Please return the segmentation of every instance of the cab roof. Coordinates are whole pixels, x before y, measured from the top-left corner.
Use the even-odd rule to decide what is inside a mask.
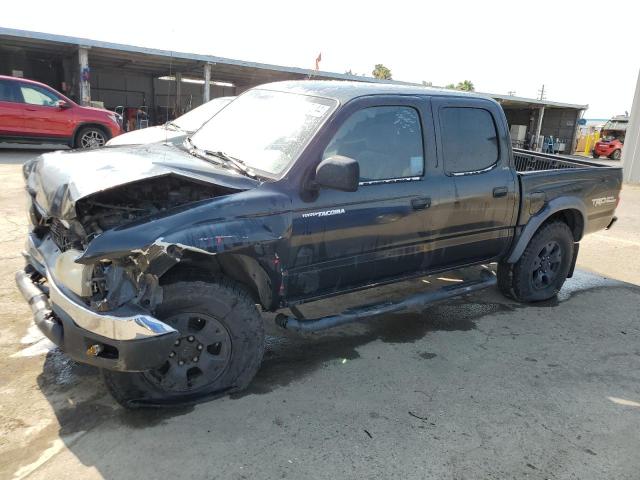
[[[269,83],[254,87],[258,89],[273,90],[335,99],[343,104],[355,98],[370,95],[421,95],[435,97],[455,97],[484,99],[496,103],[491,97],[481,94],[445,89],[395,84],[358,82],[333,80],[295,80]]]

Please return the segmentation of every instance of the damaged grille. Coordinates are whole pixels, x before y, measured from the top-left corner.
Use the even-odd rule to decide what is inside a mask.
[[[52,219],[49,227],[52,239],[58,248],[63,252],[73,248],[82,249],[82,244],[79,238],[58,219]]]

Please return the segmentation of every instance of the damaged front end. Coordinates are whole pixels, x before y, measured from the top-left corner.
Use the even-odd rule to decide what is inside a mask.
[[[183,215],[216,198],[243,191],[242,185],[236,186],[222,182],[209,182],[201,172],[187,176],[179,173],[158,171],[147,178],[107,188],[89,192],[66,172],[65,183],[50,183],[53,177],[60,176],[60,165],[41,161],[25,166],[31,226],[24,255],[28,266],[16,274],[16,282],[32,308],[36,322],[42,331],[72,357],[80,361],[113,370],[140,371],[154,368],[164,361],[178,333],[174,328],[154,317],[153,313],[162,300],[161,276],[181,260],[181,249],[158,239],[167,234],[168,224],[161,219]],[[180,230],[180,220],[170,224]],[[144,230],[144,239],[134,231]],[[130,234],[122,230],[133,228]],[[120,239],[111,242],[109,236]],[[100,175],[99,168],[93,175]]]
[[[75,227],[67,230],[82,231],[83,245],[82,254],[77,256],[74,261],[82,257],[93,240],[108,231],[116,230],[120,227],[133,224],[139,220],[152,231],[154,218],[167,212],[174,214],[185,210],[180,208],[187,205],[191,208],[200,202],[237,192],[229,188],[202,184],[169,175],[151,180],[142,181],[92,195],[77,202],[76,207],[77,218],[69,224]],[[145,249],[120,250],[97,262],[92,261],[75,264],[92,270],[89,288],[91,307],[98,311],[108,311],[127,303],[134,303],[152,311],[162,300],[161,291],[158,287],[158,277],[180,260],[171,250],[150,247]]]

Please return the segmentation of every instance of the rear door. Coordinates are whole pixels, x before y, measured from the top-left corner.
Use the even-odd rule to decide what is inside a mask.
[[[441,257],[438,262],[442,267],[494,259],[506,251],[513,237],[517,211],[517,178],[510,164],[510,148],[506,122],[499,106],[492,101],[476,98],[441,97],[433,100],[439,157],[443,165],[444,173],[452,182],[452,195],[442,197],[441,213],[447,218],[442,223],[444,227],[438,236]]]
[[[312,201],[301,201],[295,209],[293,221],[291,267],[287,273],[287,295],[290,299],[316,297],[336,291],[343,291],[389,278],[408,275],[423,268],[426,227],[424,214],[430,205],[429,193],[425,188],[425,155],[436,155],[433,143],[425,150],[423,131],[433,132],[428,98],[372,96],[354,100],[344,107],[332,127],[328,128],[317,160],[311,164],[316,165],[321,159],[336,155],[346,156],[358,160],[360,167],[360,186],[357,192],[341,192],[322,188]]]
[[[73,130],[73,115],[72,108],[64,109],[58,107],[57,102],[62,99],[52,91],[37,85],[19,82],[19,88],[24,106],[24,123],[26,133],[31,136],[38,136],[56,138],[65,137],[69,137]]]
[[[0,136],[7,137],[18,137],[23,135],[24,131],[24,106],[21,102],[21,97],[17,88],[17,82],[10,80],[0,79]]]

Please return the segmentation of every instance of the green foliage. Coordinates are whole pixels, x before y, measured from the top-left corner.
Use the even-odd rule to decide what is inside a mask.
[[[467,91],[474,91],[475,89],[474,84],[469,80],[465,80],[463,81],[458,83],[456,87],[454,87],[458,90]]]
[[[475,91],[475,88],[473,83],[469,80],[463,80],[465,81],[460,82],[456,85],[452,83],[448,84],[443,88],[447,89],[453,89],[463,91]]]
[[[382,64],[376,64],[372,73],[373,77],[379,79],[390,80],[392,79],[392,75],[391,70]]]

